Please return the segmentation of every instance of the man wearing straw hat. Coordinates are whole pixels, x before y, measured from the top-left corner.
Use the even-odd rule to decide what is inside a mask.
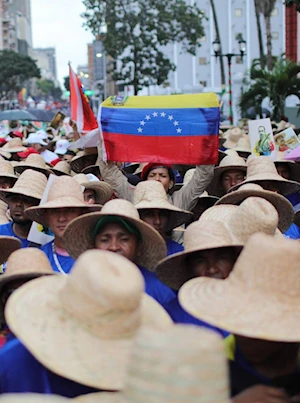
[[[50,228],[54,236],[54,240],[48,243],[41,248],[47,256],[54,271],[64,274],[69,273],[74,263],[74,259],[70,256],[65,249],[62,236],[67,224],[77,217],[88,212],[97,211],[101,209],[101,205],[87,205],[84,201],[82,190],[78,182],[73,178],[66,176],[54,177],[49,191],[46,202],[37,206],[28,208],[25,212],[27,217],[45,227]]]
[[[200,278],[191,280],[182,287],[179,293],[179,299],[184,309],[194,316],[215,326],[220,326],[233,334],[234,338],[229,346],[231,381],[231,393],[234,396],[244,391],[244,399],[235,401],[254,402],[255,386],[266,385],[264,397],[258,401],[267,402],[299,402],[300,394],[299,347],[300,343],[300,310],[299,265],[300,253],[294,242],[280,237],[271,237],[264,234],[256,234],[250,238],[236,263],[230,276],[221,282],[214,279]]]
[[[0,189],[0,199],[8,204],[12,221],[6,224],[0,225],[0,235],[12,236],[18,238],[21,242],[23,248],[31,245],[27,238],[33,221],[26,216],[24,214],[25,209],[29,207],[38,205],[43,195],[47,182],[45,175],[39,172],[29,169],[22,173],[11,189]]]
[[[88,204],[97,204],[104,205],[107,201],[111,199],[113,195],[113,190],[110,185],[104,182],[99,180],[95,175],[91,174],[84,175],[86,174],[80,173],[82,174],[77,174],[72,177],[84,188],[83,194],[85,202]]]
[[[16,290],[8,300],[5,312],[7,323],[14,334],[19,338],[8,343],[0,352],[0,393],[26,393],[30,392],[50,394],[57,394],[71,398],[88,393],[100,391],[115,391],[123,389],[134,338],[141,327],[156,328],[161,331],[173,325],[170,318],[160,305],[144,293],[144,282],[141,273],[133,263],[121,256],[105,251],[92,250],[85,253],[79,258],[69,276],[56,275],[43,277],[33,280]]]

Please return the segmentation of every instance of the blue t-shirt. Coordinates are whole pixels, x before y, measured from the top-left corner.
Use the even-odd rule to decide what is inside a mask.
[[[58,261],[61,266],[61,267],[65,273],[69,273],[74,265],[75,261],[71,256],[65,256],[58,254],[56,254]],[[44,251],[47,256],[49,260],[53,270],[56,272],[60,272],[59,268],[58,268],[54,258],[53,249],[53,241],[50,242],[41,247],[41,250]]]
[[[300,239],[300,229],[297,225],[293,223],[290,227],[284,234],[284,235],[286,238],[295,239]]]
[[[0,235],[3,236],[9,236],[14,237],[20,240],[22,244],[21,247],[24,248],[25,248],[32,245],[30,245],[31,243],[27,239],[21,238],[16,235],[13,230],[13,222],[8,222],[10,223],[0,225]]]
[[[15,338],[5,345],[0,351],[0,394],[9,393],[29,393],[52,394],[61,395],[70,398],[74,398],[83,394],[99,392],[99,390],[77,383],[57,375],[46,368],[34,358],[28,350],[23,346],[19,340]]]
[[[180,244],[176,242],[171,239],[168,238],[166,241],[167,249],[167,256],[173,255],[173,254],[181,252],[184,250],[184,247]]]

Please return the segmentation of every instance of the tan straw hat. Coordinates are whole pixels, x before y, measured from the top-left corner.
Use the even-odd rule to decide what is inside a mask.
[[[261,156],[257,157],[252,155],[248,158],[247,169],[247,175],[245,180],[239,184],[231,188],[229,192],[236,190],[244,184],[247,183],[255,183],[259,184],[264,181],[277,182],[280,186],[280,194],[287,195],[299,192],[300,188],[300,184],[294,181],[288,180],[285,179],[278,174],[276,167],[273,161],[269,157],[265,156]]]
[[[14,194],[18,194],[40,200],[42,198],[45,188],[47,184],[47,179],[44,174],[39,172],[29,169],[22,173],[12,188],[8,189],[0,189],[0,199],[6,202],[8,196]]]
[[[77,260],[69,276],[49,276],[33,280],[15,291],[9,299],[5,311],[6,320],[12,331],[39,362],[55,373],[81,384],[104,390],[119,390],[124,387],[126,373],[133,339],[141,326],[155,327],[162,330],[172,325],[172,321],[164,309],[153,299],[144,293],[145,284],[142,275],[136,266],[127,259],[117,254],[105,251],[93,250],[85,253]]]
[[[2,147],[0,149],[0,155],[4,156],[4,157],[9,159],[10,158],[12,153],[16,153],[25,151],[27,148],[23,146],[22,141],[20,138],[17,137],[12,139]]]
[[[3,394],[0,398],[0,402],[3,403],[69,403],[74,400],[73,399],[69,399],[61,396],[56,395],[52,395],[29,393],[20,393],[16,394]]]
[[[28,169],[32,169],[42,173],[48,177],[50,173],[50,171],[43,157],[39,154],[31,154],[23,161],[19,162],[19,164],[15,167],[15,171],[20,174],[23,172]]]
[[[76,174],[73,178],[82,186],[86,189],[90,189],[94,191],[96,196],[96,203],[101,205],[105,204],[108,200],[110,200],[113,194],[113,190],[111,186],[107,183],[103,181],[98,180],[90,180],[88,176],[82,173],[80,174]]]
[[[248,183],[241,186],[238,190],[231,192],[227,194],[217,201],[216,205],[228,204],[239,205],[245,200],[250,197],[259,197],[264,199],[270,202],[274,206],[277,211],[279,218],[278,228],[284,233],[291,225],[294,219],[294,212],[292,204],[283,196],[277,193],[270,191],[265,190],[257,184]]]
[[[189,325],[175,325],[161,332],[150,329],[139,331],[134,343],[128,370],[128,376],[124,390],[120,393],[101,393],[82,396],[75,399],[76,403],[90,403],[94,402],[113,403],[180,403],[184,402],[191,403],[229,403],[228,369],[225,354],[224,343],[218,334],[210,330]]]
[[[51,172],[58,176],[62,176],[64,175],[71,176],[71,167],[69,162],[65,161],[59,161],[52,169],[51,167]]]
[[[237,144],[239,139],[242,138],[243,134],[242,130],[238,127],[233,127],[225,132],[223,135],[224,138],[226,138],[226,141],[223,145],[223,147],[228,148],[234,148]]]
[[[133,202],[135,206],[139,211],[147,209],[158,209],[165,210],[169,212],[168,222],[166,230],[168,232],[181,225],[185,223],[191,217],[192,213],[178,208],[173,205],[169,203],[167,195],[165,190],[163,186],[159,181],[152,180],[148,181],[141,182],[135,187],[134,196],[134,200]]]
[[[178,290],[190,277],[187,268],[186,258],[196,252],[213,249],[232,247],[240,250],[243,246],[235,242],[228,228],[221,222],[217,221],[200,220],[190,224],[184,233],[184,242],[185,250],[181,252],[172,255],[166,258],[159,263],[155,271],[158,278],[165,284],[174,290]]]
[[[85,148],[83,152],[83,155],[80,156],[76,156],[72,159],[70,163],[71,165],[71,169],[76,173],[81,173],[82,170],[92,165],[95,165],[98,157],[98,151],[96,147],[92,147],[94,148]]]
[[[21,241],[17,238],[9,236],[0,236],[0,264],[2,264],[7,261],[7,260],[12,253],[18,249],[21,248]],[[0,282],[3,277],[5,277],[3,273],[0,277]]]
[[[120,217],[135,227],[139,232],[141,236],[140,243],[140,252],[135,263],[144,267],[153,272],[158,262],[165,257],[167,253],[165,241],[157,231],[149,225],[140,219],[138,211],[133,204],[126,200],[122,199],[115,199],[106,203],[102,208],[101,212],[86,214],[73,220],[66,228],[63,235],[65,248],[74,259],[78,258],[84,251],[95,248],[94,233],[95,226],[102,217]]]
[[[250,156],[251,152],[250,138],[246,135],[239,139],[236,145],[233,149],[234,150],[238,152],[248,153]]]
[[[49,191],[46,203],[31,207],[25,210],[26,214],[31,220],[46,226],[48,225],[47,218],[47,212],[49,209],[70,208],[78,208],[81,212],[81,214],[100,210],[102,206],[94,204],[95,205],[89,205],[84,202],[81,186],[73,178],[66,176],[61,176],[59,177],[55,177]]]
[[[182,306],[193,316],[232,333],[251,338],[284,342],[300,342],[300,329],[299,325],[300,317],[300,293],[299,270],[300,250],[293,240],[271,237],[264,234],[256,234],[249,240],[237,261],[231,275],[225,280],[216,280],[202,277],[191,280],[182,287],[179,293],[179,299]]]
[[[98,176],[101,175],[100,168],[98,165],[90,165],[85,168],[81,170],[83,171],[80,171],[85,174],[89,174],[90,173],[96,175],[94,176]]]
[[[0,177],[3,177],[15,179],[15,182],[18,178],[18,176],[16,176],[14,172],[14,168],[10,161],[0,160]]]
[[[45,275],[50,275],[55,274],[45,253],[37,248],[27,248],[19,249],[21,245],[20,240],[13,238],[14,242],[10,241],[11,243],[10,247],[13,253],[8,257],[7,264],[4,274],[0,276],[0,296],[4,286],[13,281],[18,280],[30,280]],[[4,319],[4,308],[2,299],[0,297],[0,319]],[[1,237],[0,239],[0,246],[1,244]]]

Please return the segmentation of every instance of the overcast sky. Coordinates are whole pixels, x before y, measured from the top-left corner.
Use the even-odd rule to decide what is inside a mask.
[[[71,61],[74,71],[81,64],[87,64],[87,43],[93,42],[93,35],[82,27],[83,20],[79,15],[85,10],[81,0],[31,0],[32,25],[33,35],[33,47],[47,47],[52,46],[56,48],[58,78],[63,84],[63,77],[68,75],[68,61]]]

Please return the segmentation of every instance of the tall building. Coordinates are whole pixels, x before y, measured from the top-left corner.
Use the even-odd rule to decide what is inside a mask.
[[[33,49],[33,53],[32,56],[35,61],[36,59],[36,62],[41,71],[41,76],[44,78],[52,80],[57,83],[57,78],[56,55],[56,49],[51,47],[49,48],[39,48]]]
[[[300,61],[300,12],[297,13],[296,6],[286,8],[286,56],[287,58],[296,62]]]

